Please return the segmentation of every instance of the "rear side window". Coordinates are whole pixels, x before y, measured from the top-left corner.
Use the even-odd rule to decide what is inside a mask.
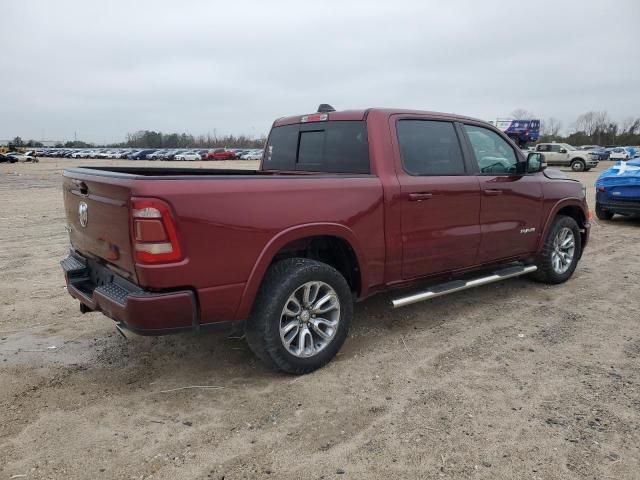
[[[364,121],[329,121],[290,125],[272,128],[266,148],[263,165],[264,169],[281,170],[293,170],[315,172],[344,173],[369,173],[369,159],[367,133]]]
[[[427,175],[464,175],[465,171],[462,153],[459,141],[453,125],[449,122],[422,120],[398,120],[397,125],[397,132],[403,165],[408,174],[420,176]]]

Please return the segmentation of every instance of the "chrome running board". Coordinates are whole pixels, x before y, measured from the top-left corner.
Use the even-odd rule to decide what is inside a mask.
[[[488,284],[534,272],[538,268],[534,265],[526,266],[514,266],[498,270],[487,276],[469,280],[456,280],[433,286],[427,290],[422,292],[392,300],[393,307],[397,308],[444,295]]]

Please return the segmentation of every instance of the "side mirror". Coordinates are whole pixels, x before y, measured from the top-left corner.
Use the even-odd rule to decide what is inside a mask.
[[[560,151],[560,153],[567,153],[567,150],[563,148],[561,148]]]
[[[544,155],[538,152],[530,152],[527,157],[527,170],[526,168],[527,173],[536,173],[544,170],[547,166]]]

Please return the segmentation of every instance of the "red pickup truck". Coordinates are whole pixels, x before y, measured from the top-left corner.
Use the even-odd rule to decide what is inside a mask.
[[[545,169],[543,153],[530,153],[527,159],[506,135],[488,123],[466,117],[421,111],[382,109],[334,111],[326,106],[316,113],[279,119],[274,122],[258,171],[237,170],[137,167],[83,167],[64,170],[64,201],[71,246],[70,255],[62,262],[69,293],[79,301],[82,312],[100,311],[117,322],[122,333],[157,334],[217,327],[244,334],[250,347],[263,362],[279,370],[301,374],[321,367],[337,353],[346,338],[353,313],[353,302],[390,288],[411,287],[411,293],[398,291],[395,307],[524,274],[547,283],[562,283],[572,275],[588,241],[591,217],[582,184],[557,171]]]

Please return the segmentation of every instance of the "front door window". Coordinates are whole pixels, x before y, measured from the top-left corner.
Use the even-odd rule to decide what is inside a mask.
[[[465,125],[464,127],[470,141],[481,174],[495,175],[516,173],[517,159],[515,152],[508,142],[491,130],[485,128],[472,125]]]

